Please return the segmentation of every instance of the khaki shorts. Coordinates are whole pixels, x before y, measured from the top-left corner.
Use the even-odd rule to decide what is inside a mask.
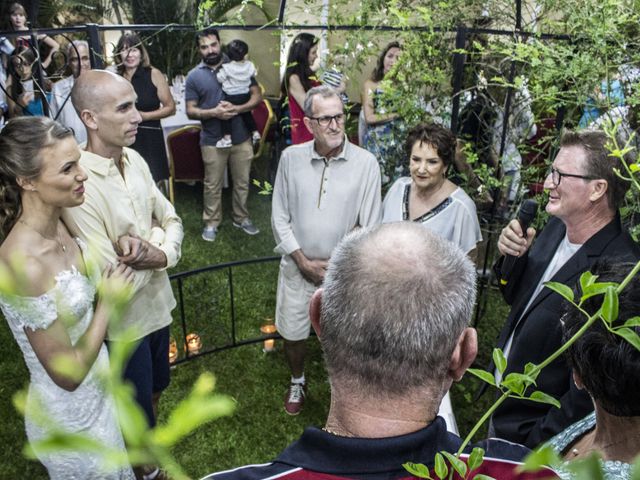
[[[287,340],[294,341],[304,340],[309,337],[310,331],[309,304],[311,298],[317,287],[305,280],[299,270],[293,259],[288,255],[281,258],[277,290],[276,317],[276,327],[281,336]]]

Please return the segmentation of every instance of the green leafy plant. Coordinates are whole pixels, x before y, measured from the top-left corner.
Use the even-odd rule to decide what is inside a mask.
[[[259,189],[258,194],[261,195],[271,195],[273,192],[273,186],[272,184],[265,180],[262,183],[261,181],[257,179],[253,179],[252,181],[253,185],[257,187]]]

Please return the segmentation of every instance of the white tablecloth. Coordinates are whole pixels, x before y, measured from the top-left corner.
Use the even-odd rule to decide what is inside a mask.
[[[167,135],[173,131],[188,125],[200,125],[200,120],[193,120],[188,118],[185,112],[184,105],[184,98],[180,99],[173,96],[176,103],[176,113],[172,116],[162,119],[161,124],[165,143],[165,147],[167,150],[167,154],[169,157],[169,151],[167,143]],[[223,188],[227,188],[229,186],[228,177],[228,169],[225,169],[225,174],[223,184]]]
[[[162,119],[161,123],[166,146],[166,140],[169,133],[179,128],[189,125],[200,125],[200,120],[193,120],[188,118],[183,108],[180,108],[178,102],[176,112],[173,116]]]

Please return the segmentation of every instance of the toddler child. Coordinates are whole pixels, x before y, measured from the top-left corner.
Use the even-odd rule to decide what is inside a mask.
[[[243,40],[232,40],[227,47],[227,52],[230,62],[223,63],[217,73],[217,78],[221,85],[222,89],[225,94],[225,100],[235,105],[241,105],[247,102],[251,96],[250,92],[251,80],[256,74],[256,70],[254,64],[246,58],[248,51],[248,46]],[[260,140],[261,136],[257,129],[252,113],[250,111],[239,114],[243,121],[248,131],[252,132],[252,140],[255,146]],[[232,146],[231,135],[231,120],[221,121],[223,137],[216,144],[216,148],[229,148]]]

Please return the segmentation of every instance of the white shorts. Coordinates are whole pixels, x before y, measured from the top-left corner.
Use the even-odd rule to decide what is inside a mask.
[[[280,335],[287,340],[294,341],[304,340],[309,337],[310,331],[309,304],[311,297],[318,287],[304,279],[293,259],[286,254],[281,260],[278,281],[276,311],[276,327]]]

